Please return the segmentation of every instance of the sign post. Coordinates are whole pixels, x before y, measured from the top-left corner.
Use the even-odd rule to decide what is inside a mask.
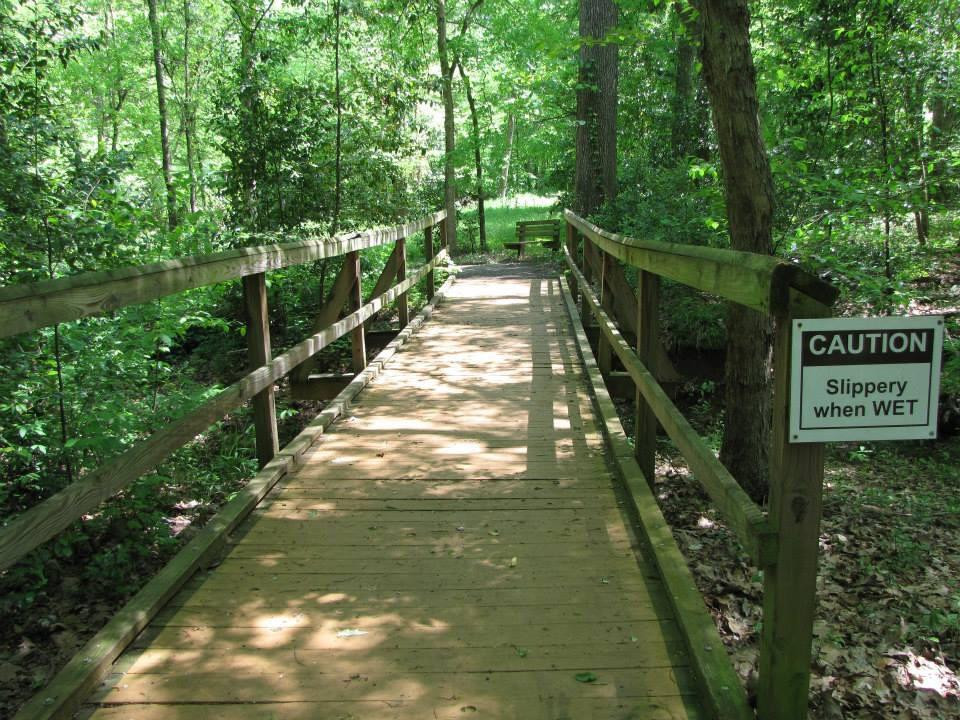
[[[867,440],[927,439],[936,438],[940,367],[943,339],[943,317],[928,317],[799,319],[793,321],[792,332],[791,393],[789,434],[791,443]]]

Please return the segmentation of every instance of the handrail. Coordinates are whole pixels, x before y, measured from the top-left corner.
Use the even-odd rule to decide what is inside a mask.
[[[774,560],[776,535],[762,510],[747,494],[704,442],[664,391],[654,376],[628,345],[607,313],[586,279],[576,266],[567,248],[563,248],[565,257],[603,333],[661,424],[689,463],[697,480],[718,507],[752,560],[760,567],[767,567]]]
[[[116,307],[157,297],[159,287],[165,294],[233,278],[258,281],[252,285],[262,288],[264,263],[277,268],[343,252],[354,258],[345,268],[359,297],[357,249],[396,241],[399,249],[398,260],[383,277],[398,275],[400,281],[385,290],[378,281],[380,292],[337,322],[329,321],[306,339],[275,358],[270,358],[269,327],[261,327],[256,334],[250,330],[266,323],[266,295],[261,293],[248,296],[248,340],[258,333],[259,339],[248,348],[254,368],[245,376],[188,413],[42,502],[19,514],[0,530],[0,571],[8,567],[161,462],[236,407],[250,399],[269,410],[260,417],[255,416],[259,454],[264,465],[276,454],[276,421],[273,412],[272,385],[346,333],[360,334],[358,346],[363,349],[363,324],[385,305],[397,298],[403,300],[412,287],[426,278],[428,295],[432,295],[434,268],[448,255],[442,246],[434,256],[431,228],[445,219],[443,210],[413,223],[336,238],[324,244],[318,241],[246,249],[128,268],[109,273],[89,273],[69,278],[0,289],[0,303],[32,308],[18,315],[38,327],[61,320],[72,311],[100,312],[93,306],[73,306],[66,304],[76,289],[94,289],[105,299],[103,292],[117,292]],[[426,229],[425,250],[429,260],[406,278],[404,251],[406,234]],[[157,281],[144,288],[137,280],[152,274]],[[188,270],[205,267],[202,280]],[[44,313],[33,314],[36,307]]]
[[[793,264],[774,257],[746,252],[665,242],[643,241],[605,231],[569,210],[564,210],[566,221],[595,243],[605,252],[630,265],[720,296],[767,314],[776,314],[790,310],[791,314],[821,312],[835,301],[838,293],[837,289]]]
[[[585,310],[596,316],[601,330],[599,367],[602,373],[610,373],[610,352],[617,354],[637,388],[634,456],[648,482],[652,482],[658,420],[669,434],[753,561],[763,570],[763,621],[760,644],[757,701],[759,719],[806,717],[816,589],[816,571],[822,499],[823,445],[818,443],[791,444],[788,431],[792,322],[795,318],[828,317],[838,290],[793,264],[770,256],[718,249],[639,240],[609,233],[566,209],[567,243],[565,258],[572,272],[570,287],[575,295],[579,285]],[[772,316],[775,320],[773,418],[770,475],[769,512],[765,515],[723,467],[662,390],[647,365],[654,367],[659,321],[659,276],[664,276]],[[627,346],[607,312],[617,305],[609,290],[617,285],[608,281],[614,257],[638,268],[638,288],[631,299],[636,308],[637,352]],[[582,274],[577,266],[577,232],[584,237]],[[588,271],[593,271],[601,288],[601,300],[592,292]]]
[[[311,239],[288,243],[242,248],[204,255],[197,255],[106,271],[91,272],[49,280],[0,287],[0,338],[63,322],[115,310],[128,305],[145,302],[190,289],[390,243],[440,223],[446,218],[446,212],[442,210],[406,224],[367,231],[340,234],[329,240]]]
[[[60,532],[77,519],[154,467],[232,410],[270,386],[328,345],[360,326],[386,304],[407,291],[425,277],[447,253],[442,249],[433,259],[408,278],[349,315],[304,340],[286,352],[254,370],[181,418],[59,492],[20,514],[0,530],[0,570],[7,568],[28,552]]]

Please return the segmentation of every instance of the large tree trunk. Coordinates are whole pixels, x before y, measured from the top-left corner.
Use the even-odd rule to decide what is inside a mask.
[[[463,81],[471,116],[474,151],[474,155],[476,178],[476,190],[478,209],[478,218],[480,247],[481,251],[486,251],[487,247],[484,202],[483,173],[481,151],[481,144],[478,115],[474,96],[472,92],[470,80],[463,67],[462,62],[457,64]]]
[[[163,74],[163,62],[160,30],[157,9],[157,0],[147,0],[148,8],[148,16],[152,39],[153,53],[157,90],[162,162],[162,170],[166,194],[167,213],[168,225],[172,230],[178,224],[175,190],[172,177],[172,165],[168,129],[168,117],[166,103],[166,92]]]
[[[605,202],[616,197],[616,130],[618,63],[618,49],[616,43],[606,41],[606,35],[617,25],[618,9],[613,0],[581,0],[579,15],[580,48],[577,99],[576,157],[575,172],[575,200],[579,214],[589,215]]]
[[[454,106],[452,87],[452,68],[448,53],[446,29],[446,15],[445,0],[435,0],[438,34],[438,52],[440,64],[444,113],[444,144],[445,148],[444,169],[444,205],[447,213],[446,228],[446,238],[448,249],[451,255],[456,252],[456,232],[457,228],[456,207],[456,178],[454,161],[455,141]]]
[[[499,195],[501,199],[506,198],[509,187],[509,178],[513,149],[515,134],[515,115],[511,112],[508,117],[506,136],[506,145],[504,155],[500,187]]]
[[[698,4],[703,20],[702,65],[710,99],[724,174],[726,204],[731,246],[737,250],[768,254],[772,252],[773,185],[769,162],[759,126],[755,71],[751,54],[747,0],[701,0]],[[770,376],[771,326],[767,317],[731,302],[727,312],[726,411],[721,460],[754,499],[761,500],[766,495],[770,438],[771,389]]]

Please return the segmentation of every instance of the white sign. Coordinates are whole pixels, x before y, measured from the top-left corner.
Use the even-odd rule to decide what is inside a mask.
[[[855,440],[928,439],[936,437],[937,411],[943,332],[943,317],[897,317],[893,318],[847,318],[794,320],[792,331],[792,359],[790,417],[790,442],[821,442]]]

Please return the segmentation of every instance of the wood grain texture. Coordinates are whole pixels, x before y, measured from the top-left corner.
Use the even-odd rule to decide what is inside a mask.
[[[463,272],[429,322],[358,397],[333,410],[341,415],[299,458],[297,468],[233,535],[232,551],[216,566],[190,580],[120,662],[87,708],[94,718],[119,717],[124,705],[148,718],[159,707],[174,716],[188,706],[244,718],[250,704],[359,718],[382,718],[400,707],[412,717],[445,717],[454,705],[460,715],[512,718],[605,717],[640,711],[643,717],[701,718],[693,676],[656,569],[631,550],[632,537],[614,495],[605,453],[556,279],[528,267],[484,266]],[[577,682],[577,673],[595,672],[597,682]]]
[[[109,312],[128,305],[144,302],[186,290],[239,278],[244,276],[340,255],[390,243],[443,221],[446,212],[441,211],[407,224],[357,233],[342,234],[328,240],[314,239],[284,244],[243,248],[207,255],[201,255],[108,271],[86,273],[57,279],[0,288],[0,338],[34,329],[91,315]]]
[[[604,251],[633,266],[719,296],[766,314],[784,310],[786,304],[815,316],[818,308],[829,307],[839,292],[831,285],[805,272],[798,267],[772,256],[707,247],[639,240],[607,232],[566,209],[565,219]]]
[[[248,365],[250,370],[254,370],[269,363],[272,358],[265,273],[253,274],[242,278],[244,301],[246,312],[246,332]],[[256,450],[260,467],[264,467],[279,451],[278,433],[273,383],[268,385],[251,398],[253,409],[256,443]]]
[[[361,277],[362,279],[361,261],[359,252],[351,252],[344,258],[344,266],[348,269],[352,282],[349,297],[350,308],[355,311],[363,306]],[[352,364],[354,373],[360,373],[367,365],[367,356],[365,330],[364,323],[359,323],[351,332],[351,342]]]

